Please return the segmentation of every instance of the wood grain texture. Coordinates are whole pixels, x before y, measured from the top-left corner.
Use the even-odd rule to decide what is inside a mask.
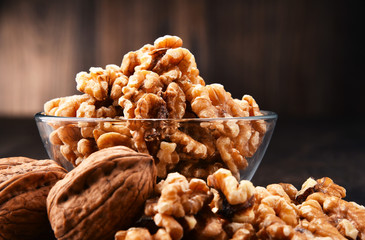
[[[42,2],[35,3],[26,1],[22,1],[18,3],[11,3],[7,5],[6,10],[2,9],[0,24],[1,38],[1,42],[0,49],[1,53],[0,64],[0,71],[2,74],[0,83],[1,93],[0,109],[2,114],[33,114],[37,111],[41,110],[42,103],[47,99],[59,95],[69,94],[72,89],[69,84],[64,84],[64,79],[73,79],[73,73],[76,70],[73,63],[75,56],[75,51],[76,47],[73,41],[73,36],[75,32],[74,19],[72,15],[61,16],[58,11],[68,12],[66,10],[71,4],[63,4],[55,2],[51,5],[42,7]]]
[[[108,64],[120,64],[124,54],[147,43],[151,43],[158,37],[168,34],[179,35],[184,41],[184,45],[195,55],[201,74],[207,83],[219,82],[238,99],[244,94],[249,94],[254,96],[263,109],[269,109],[277,112],[281,115],[300,116],[334,116],[348,113],[365,114],[360,109],[360,103],[365,101],[361,90],[364,49],[362,45],[364,39],[360,37],[364,3],[360,1],[331,0],[317,1],[245,1],[235,0],[227,1],[189,0],[185,1],[103,0],[54,1],[38,0],[8,0],[0,2],[0,115],[7,116],[32,115],[42,109],[43,103],[51,98],[70,95],[77,93],[74,78],[79,71],[86,71],[93,66],[104,67]]]

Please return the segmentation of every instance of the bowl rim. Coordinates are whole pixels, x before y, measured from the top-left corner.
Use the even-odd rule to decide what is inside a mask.
[[[257,116],[239,117],[214,118],[192,118],[172,119],[174,118],[168,119],[169,118],[163,119],[159,118],[159,119],[152,118],[146,119],[140,119],[132,118],[130,119],[121,117],[117,118],[95,118],[73,117],[68,117],[48,115],[44,114],[44,112],[39,112],[34,115],[34,118],[38,121],[42,121],[46,122],[50,121],[73,122],[104,122],[139,121],[159,121],[190,122],[201,122],[220,121],[224,121],[233,120],[231,121],[244,120],[248,121],[257,120],[274,120],[278,118],[278,116],[276,112],[265,110],[260,110],[261,115]]]

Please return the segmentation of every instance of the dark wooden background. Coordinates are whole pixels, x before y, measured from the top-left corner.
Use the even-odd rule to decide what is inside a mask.
[[[309,176],[319,177],[328,176],[347,188],[349,199],[365,204],[365,185],[364,70],[364,1],[356,0],[252,0],[248,1],[234,0],[215,1],[211,0],[160,0],[156,1],[130,0],[63,0],[0,0],[0,157],[20,155],[36,158],[46,158],[33,118],[34,113],[42,110],[44,102],[53,98],[77,93],[74,78],[79,71],[86,71],[92,66],[104,66],[108,64],[120,64],[124,54],[131,50],[135,50],[165,34],[178,35],[183,39],[185,45],[195,56],[201,74],[207,83],[220,83],[238,99],[244,94],[252,94],[263,109],[275,111],[280,117],[266,155],[253,180],[255,184],[264,185],[275,182],[291,182],[298,187]]]
[[[263,109],[275,110],[282,116],[336,116],[352,114],[365,114],[361,107],[365,102],[363,95],[364,69],[364,39],[361,35],[364,30],[364,1],[328,0],[271,1],[261,0],[242,1],[238,0],[217,1],[203,0],[161,0],[157,1],[129,0],[66,0],[62,1],[50,0],[2,0],[0,6],[0,115],[33,115],[36,111],[40,111],[44,102],[51,98],[69,95],[76,93],[74,79],[77,72],[85,70],[92,66],[104,66],[111,63],[120,64],[123,55],[131,50],[135,50],[147,43],[152,43],[158,37],[167,34],[179,35],[184,41],[184,46],[192,51],[196,58],[201,74],[208,83],[218,82],[223,84],[237,98],[249,93],[254,96]]]

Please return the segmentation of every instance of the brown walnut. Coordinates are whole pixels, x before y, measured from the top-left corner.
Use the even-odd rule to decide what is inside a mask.
[[[150,155],[138,153],[129,148],[122,146],[117,146],[100,150],[92,154],[87,158],[78,166],[66,175],[66,177],[55,185],[50,192],[47,200],[47,204],[49,219],[57,239],[112,239],[118,230],[129,228],[139,216],[143,210],[143,205],[153,191],[156,179],[156,171],[153,158]]]
[[[52,239],[53,234],[48,221],[46,203],[47,196],[52,186],[66,175],[66,170],[52,160],[38,160],[22,157],[0,158],[0,239]]]

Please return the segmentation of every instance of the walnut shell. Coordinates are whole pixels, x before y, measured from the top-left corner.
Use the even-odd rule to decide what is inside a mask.
[[[57,183],[51,190],[47,199],[48,216],[56,237],[59,239],[113,239],[115,234],[118,230],[130,227],[143,211],[143,205],[153,191],[156,179],[156,171],[153,158],[150,155],[138,153],[124,146],[117,146],[100,150],[92,154],[87,158],[77,167],[67,174],[65,178]]]
[[[66,170],[52,160],[38,160],[22,157],[13,157],[0,159],[0,239],[52,239],[53,234],[48,221],[46,203],[47,196],[52,186],[66,175]]]

